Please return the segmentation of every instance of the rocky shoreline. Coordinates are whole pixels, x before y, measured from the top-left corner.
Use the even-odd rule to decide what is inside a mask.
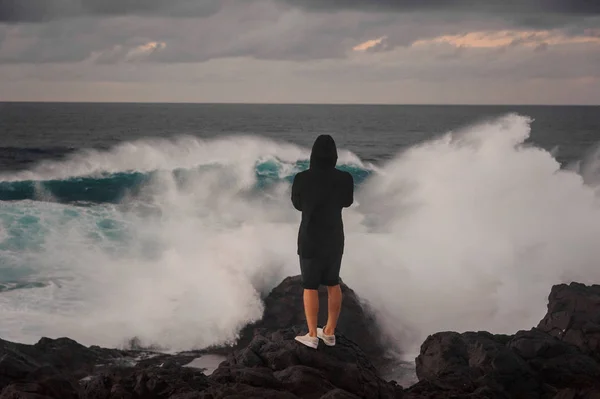
[[[587,286],[577,283],[553,286],[549,297],[548,312],[536,328],[511,335],[496,335],[486,332],[441,332],[429,336],[422,345],[416,361],[417,384],[404,388],[394,381],[387,381],[381,377],[386,366],[383,338],[368,310],[351,289],[344,285],[344,307],[340,321],[338,343],[335,347],[320,346],[316,351],[297,344],[292,338],[305,330],[299,277],[292,277],[285,280],[265,298],[265,314],[261,321],[244,329],[235,347],[186,352],[170,355],[139,349],[122,350],[86,347],[67,338],[55,339],[43,338],[33,346],[0,340],[0,399],[122,399],[313,398],[317,399],[384,398],[472,398],[600,399],[600,286]],[[207,371],[189,365],[196,359],[207,354],[226,356],[216,369]],[[320,320],[326,318],[323,305]]]

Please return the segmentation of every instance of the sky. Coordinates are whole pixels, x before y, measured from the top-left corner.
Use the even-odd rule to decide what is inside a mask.
[[[600,0],[157,0],[0,0],[0,101],[197,102],[274,103],[449,104],[600,104]]]

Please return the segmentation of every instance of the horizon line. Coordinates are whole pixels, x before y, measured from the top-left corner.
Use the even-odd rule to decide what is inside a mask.
[[[80,101],[70,100],[66,101],[62,100],[0,100],[0,104],[6,103],[29,104],[122,104],[137,105],[141,104],[158,105],[271,105],[318,106],[484,106],[488,107],[493,106],[523,106],[568,107],[599,107],[600,103],[596,104],[578,104],[540,103],[442,103],[339,103],[333,102],[329,103],[307,102],[282,102],[278,103],[274,102],[198,102],[168,101],[164,102],[158,101],[92,101],[86,100]]]

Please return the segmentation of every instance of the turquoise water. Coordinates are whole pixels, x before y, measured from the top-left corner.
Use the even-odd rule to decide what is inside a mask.
[[[110,203],[115,204],[122,202],[126,197],[134,196],[155,177],[158,171],[146,173],[132,171],[128,172],[105,173],[100,176],[92,177],[87,176],[56,180],[34,181],[0,181],[0,201],[13,201],[32,200],[51,201],[63,203],[92,204]],[[279,161],[257,162],[255,169],[255,190],[263,190],[282,182],[292,183],[295,173],[284,174],[283,163]],[[340,165],[339,169],[347,171],[353,175],[356,185],[360,185],[373,171],[350,165]],[[170,172],[178,183],[182,184],[194,173],[205,171],[209,172],[214,166],[200,166],[196,170],[176,169]],[[301,160],[292,165],[293,170],[304,170],[308,168],[308,160]],[[24,224],[29,223],[25,219]]]
[[[8,175],[0,184],[0,313],[6,317],[0,335],[22,341],[66,331],[84,341],[90,333],[89,343],[102,343],[102,337],[110,337],[104,345],[117,345],[119,339],[149,332],[150,339],[157,341],[176,339],[161,337],[147,324],[162,307],[173,306],[167,313],[183,313],[205,306],[197,303],[198,289],[219,276],[228,280],[239,274],[250,274],[249,264],[271,267],[273,261],[256,259],[236,259],[236,253],[244,250],[253,238],[264,242],[254,248],[265,249],[282,235],[276,229],[283,228],[286,245],[275,250],[292,256],[298,214],[290,204],[289,191],[295,174],[309,167],[308,159],[284,160],[267,153],[256,155],[254,163],[232,156],[222,161],[206,160],[198,165],[174,168],[167,164],[155,169],[110,171],[114,163],[107,163],[92,173],[70,173],[88,165],[88,159],[77,164],[59,163],[51,173],[28,172],[32,179],[21,179],[18,174]],[[182,322],[207,331],[180,342],[212,343],[215,316],[204,310],[208,322],[188,316]],[[251,291],[261,291],[290,273],[275,269],[267,272],[256,270]],[[337,168],[351,173],[358,188],[374,171],[354,163],[341,161]],[[241,320],[252,321],[260,307],[256,302],[250,312],[242,308],[226,328],[225,339],[231,339]],[[246,239],[237,238],[249,228],[263,230]],[[114,310],[123,306],[137,308],[122,313]],[[152,309],[145,309],[146,304],[155,302]],[[136,323],[134,313],[144,318]],[[65,178],[43,178],[53,174]]]
[[[32,181],[0,181],[0,224],[0,292],[21,289],[39,288],[46,283],[40,281],[40,258],[54,247],[56,237],[67,236],[75,230],[77,238],[92,244],[93,249],[117,257],[129,252],[132,246],[138,245],[144,248],[140,253],[150,256],[158,251],[156,243],[140,241],[131,231],[129,225],[139,219],[159,217],[162,211],[152,195],[147,195],[147,191],[154,192],[153,183],[158,175],[165,171],[131,172],[107,173],[95,177],[81,176],[58,180]],[[308,168],[308,160],[300,160],[293,164],[288,164],[276,159],[255,164],[255,184],[248,191],[260,196],[280,184],[291,185],[296,172]],[[219,165],[204,165],[191,170],[179,168],[167,173],[181,191],[192,182],[196,184],[202,184],[203,173],[211,174]],[[362,184],[373,172],[354,165],[339,165],[339,169],[351,172],[357,186]],[[52,264],[52,259],[44,259],[45,265]]]

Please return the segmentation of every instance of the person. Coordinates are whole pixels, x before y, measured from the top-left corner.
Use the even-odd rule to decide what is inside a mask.
[[[342,209],[352,206],[354,199],[354,182],[352,174],[336,169],[338,156],[335,142],[330,135],[320,135],[314,142],[311,153],[309,169],[297,174],[293,180],[291,197],[293,205],[302,215],[298,233],[298,252],[302,278],[304,307],[308,330],[306,335],[296,337],[296,341],[309,347],[316,349],[320,339],[328,346],[335,346],[335,332],[342,304],[342,295],[339,276],[345,241],[342,217]],[[317,328],[319,305],[318,290],[322,284],[328,288],[328,316],[326,325],[322,328]]]

